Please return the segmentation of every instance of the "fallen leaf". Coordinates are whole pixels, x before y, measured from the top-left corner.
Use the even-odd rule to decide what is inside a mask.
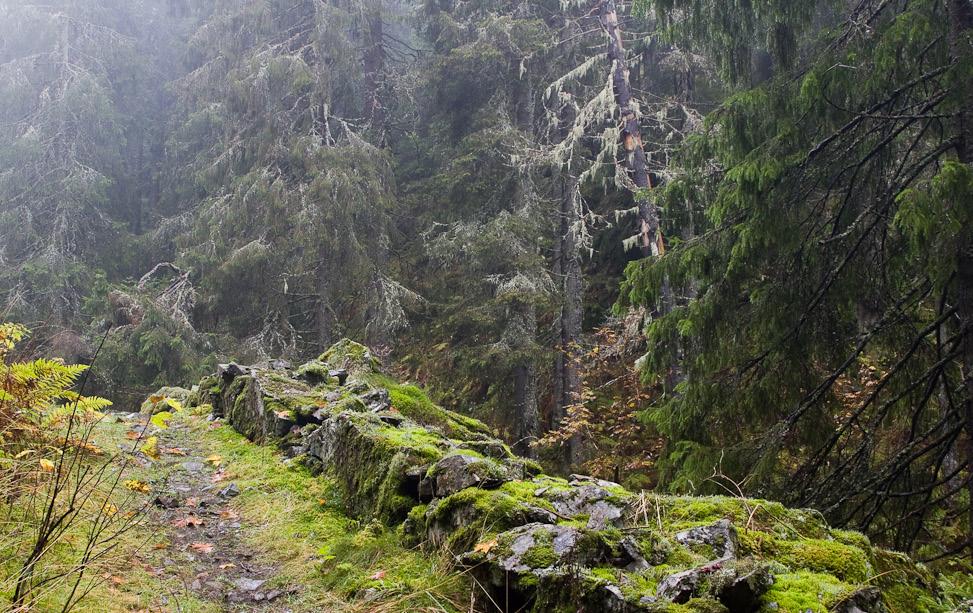
[[[53,473],[55,469],[55,464],[51,460],[45,459],[40,459],[39,464],[42,470],[46,472]]]
[[[233,563],[225,563],[219,565],[219,568],[224,570],[229,569],[235,568],[237,566]]]
[[[141,449],[142,453],[153,460],[158,460],[160,456],[159,454],[158,441],[157,436],[150,436],[143,445]]]
[[[151,490],[150,486],[146,483],[138,480],[125,480],[123,484],[126,488],[132,491],[143,493],[149,493]]]
[[[231,509],[225,509],[219,513],[221,519],[234,520],[239,518],[239,514]]]
[[[102,512],[105,516],[110,517],[114,517],[118,512],[118,507],[111,503],[106,501],[102,508]]]
[[[125,437],[130,440],[137,440],[141,437],[141,433],[139,432],[133,431],[131,430],[126,432]]]
[[[225,479],[225,472],[222,470],[218,470],[212,475],[211,482],[214,483],[219,483]]]
[[[162,448],[161,451],[164,454],[179,456],[186,456],[187,452],[179,448]]]
[[[182,412],[183,408],[182,404],[176,399],[165,397],[165,401],[167,405],[177,412]]]
[[[168,411],[162,411],[152,416],[151,420],[150,420],[153,425],[160,429],[167,429],[169,420],[173,417],[172,413]]]
[[[195,497],[190,497],[184,500],[184,506],[194,508],[199,506],[199,498]]]
[[[214,547],[213,544],[205,542],[194,542],[189,545],[192,550],[202,553],[211,553]]]
[[[31,449],[25,449],[14,456],[14,459],[20,459],[26,456],[35,452],[35,450]]]
[[[222,424],[219,422],[215,421],[211,423],[210,422],[209,429],[215,429],[220,428]]]
[[[387,573],[383,570],[379,570],[370,577],[371,580],[380,580],[384,578],[386,574]]]
[[[222,459],[220,455],[216,454],[212,454],[206,458],[206,462],[209,463],[215,467],[219,467],[222,462]]]
[[[320,498],[318,500],[319,505],[324,506],[328,503],[327,502],[326,499]]]
[[[179,528],[203,526],[205,522],[197,516],[189,515],[172,521],[172,526]]]
[[[487,553],[497,544],[497,540],[494,539],[489,541],[485,541],[477,544],[474,548],[474,552],[479,553]]]

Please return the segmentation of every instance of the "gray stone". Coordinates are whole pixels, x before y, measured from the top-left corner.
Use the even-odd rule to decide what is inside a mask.
[[[254,591],[260,588],[267,580],[263,580],[250,578],[239,578],[233,581],[233,585],[239,590],[244,591]]]
[[[689,569],[665,577],[657,586],[657,595],[659,598],[682,604],[686,602],[697,593],[703,578],[707,573],[700,569]]]
[[[728,519],[722,519],[709,526],[697,527],[677,533],[674,538],[681,544],[688,547],[704,545],[712,547],[714,558],[718,560],[735,558],[738,550],[738,540],[735,528]]]
[[[884,604],[880,590],[876,587],[866,587],[857,590],[849,596],[844,599],[834,610],[838,613],[887,613],[887,609]],[[968,609],[973,611],[973,606]]]
[[[240,494],[241,492],[239,488],[235,483],[231,483],[225,487],[219,492],[219,496],[223,498],[231,498],[236,496]]]

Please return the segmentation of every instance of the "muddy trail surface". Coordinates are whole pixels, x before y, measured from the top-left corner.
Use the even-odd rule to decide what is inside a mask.
[[[183,593],[213,604],[226,611],[288,611],[281,597],[297,591],[290,588],[269,588],[276,573],[276,566],[255,556],[244,541],[245,520],[232,507],[231,502],[240,492],[239,487],[227,477],[220,456],[208,453],[193,435],[190,427],[184,421],[157,432],[159,458],[154,464],[160,486],[151,503],[149,518],[169,539],[161,557],[161,565],[153,570],[160,578],[168,579],[167,583],[182,586]],[[170,593],[168,607],[174,611],[181,610],[178,593]],[[143,426],[132,425],[132,431],[138,433]],[[223,427],[219,422],[211,422],[208,427]]]

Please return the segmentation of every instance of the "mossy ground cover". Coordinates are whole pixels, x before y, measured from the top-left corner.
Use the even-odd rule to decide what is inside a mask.
[[[107,612],[122,611],[162,611],[177,610],[187,613],[217,613],[221,607],[185,591],[184,586],[174,579],[158,572],[163,561],[168,540],[165,527],[153,523],[151,515],[146,514],[134,529],[120,534],[113,542],[113,547],[109,554],[86,569],[78,590],[88,593],[75,610]],[[26,548],[33,545],[30,527],[5,524],[0,531],[0,610],[8,610],[13,592],[13,582],[27,553]],[[45,568],[64,569],[76,565],[86,541],[85,535],[92,525],[92,514],[83,512],[57,544],[49,549],[42,562]],[[108,502],[116,515],[136,513],[148,502],[148,494],[135,494],[121,486],[112,487],[113,479],[101,484],[92,498],[98,506]],[[134,444],[124,436],[130,425],[108,415],[95,426],[92,442],[110,454],[123,447],[130,450]],[[60,611],[72,588],[71,581],[59,581],[41,589],[32,611]],[[164,480],[164,475],[153,469],[129,462],[120,474],[119,483],[129,480],[147,483]],[[105,456],[96,456],[88,463],[93,467],[104,461]]]
[[[377,522],[364,522],[352,519],[341,511],[340,489],[333,481],[322,476],[314,476],[298,462],[286,462],[272,447],[255,445],[229,427],[210,428],[200,418],[190,418],[193,433],[209,453],[220,455],[227,469],[227,478],[237,484],[242,492],[232,503],[244,522],[244,537],[256,555],[276,563],[278,568],[277,580],[281,585],[302,586],[288,605],[300,610],[360,610],[365,611],[454,610],[469,602],[469,585],[462,575],[452,572],[445,558],[427,554],[405,544],[398,532]]]

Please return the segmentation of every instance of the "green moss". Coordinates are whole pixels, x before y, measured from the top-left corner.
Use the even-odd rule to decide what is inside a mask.
[[[395,447],[405,448],[413,450],[423,457],[431,461],[440,459],[445,455],[444,449],[448,446],[448,441],[442,436],[420,427],[409,427],[404,425],[400,427],[387,426],[383,424],[374,430],[375,435]]]
[[[867,536],[859,532],[855,531],[836,529],[830,529],[830,537],[837,542],[867,551],[871,548],[871,543]]]
[[[295,371],[295,376],[306,378],[316,383],[329,382],[333,379],[329,373],[330,370],[327,364],[319,360],[312,360],[301,365]]]
[[[372,356],[367,347],[348,339],[342,339],[318,357],[318,361],[324,364],[329,369],[346,369],[352,376],[363,376],[378,372],[379,366],[378,360]]]
[[[869,564],[865,553],[860,549],[832,541],[817,539],[805,539],[803,540],[781,542],[778,561],[796,570],[807,570],[832,574],[840,580],[850,582],[863,582],[869,574]]]
[[[762,611],[776,610],[782,613],[828,613],[831,605],[840,600],[842,596],[850,592],[852,587],[829,575],[805,571],[775,574],[775,583],[761,599]],[[777,609],[772,608],[776,604]]]

